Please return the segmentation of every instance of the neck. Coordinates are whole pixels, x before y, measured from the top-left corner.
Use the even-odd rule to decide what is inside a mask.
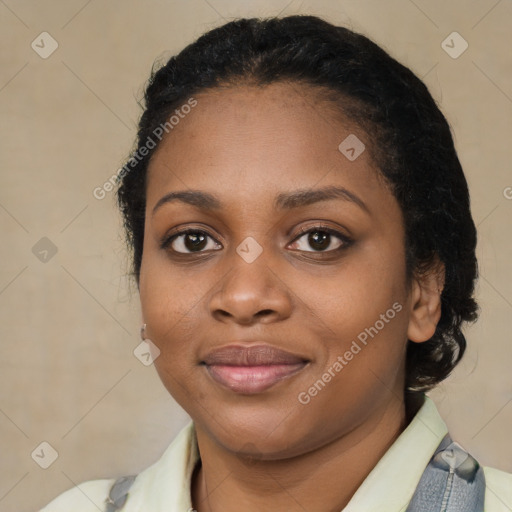
[[[414,416],[423,401],[422,397],[407,397],[407,402],[395,400],[388,404],[384,410],[377,411],[367,421],[348,433],[313,451],[289,459],[250,461],[241,458],[214,442],[205,430],[196,424],[196,431],[201,460],[193,474],[191,490],[193,508],[198,512],[232,512],[242,510],[249,512],[265,510],[286,510],[290,512],[309,510],[317,510],[338,512],[346,506],[357,489]]]

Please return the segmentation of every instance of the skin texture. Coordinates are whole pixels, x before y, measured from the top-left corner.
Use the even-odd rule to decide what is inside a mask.
[[[349,134],[354,134],[369,148],[372,142],[366,133],[321,101],[318,91],[299,84],[276,83],[260,88],[248,85],[206,91],[194,96],[199,104],[162,140],[149,166],[144,247],[140,278],[140,296],[147,337],[162,351],[154,363],[164,385],[195,422],[201,461],[193,476],[191,494],[196,511],[341,511],[358,487],[407,424],[403,392],[406,341],[423,342],[432,336],[440,316],[441,272],[406,282],[403,217],[399,205],[381,179],[367,149],[351,162],[337,148]],[[264,342],[309,360],[302,370],[260,393],[250,395],[233,392],[215,382],[200,362],[210,350],[236,342],[248,345]],[[393,317],[305,406],[298,400],[350,347],[359,334],[377,322],[396,302],[403,308]],[[335,198],[287,210],[274,209],[274,196],[300,189],[318,189],[332,185],[346,188],[364,202],[366,209],[349,200]],[[210,211],[178,201],[164,203],[153,213],[154,206],[166,193],[193,189],[214,194],[222,203],[222,208]],[[349,245],[332,234],[320,250],[298,231],[320,225],[334,229],[353,241]],[[159,243],[178,229],[195,228],[208,235],[198,254],[182,235],[164,249]],[[235,250],[249,236],[263,249],[256,259],[249,264]]]

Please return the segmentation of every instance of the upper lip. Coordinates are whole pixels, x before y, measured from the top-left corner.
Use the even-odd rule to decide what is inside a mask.
[[[237,344],[232,344],[215,349],[206,356],[202,362],[208,365],[252,366],[279,364],[297,364],[309,361],[302,357],[267,344],[259,344],[250,346],[246,346]]]

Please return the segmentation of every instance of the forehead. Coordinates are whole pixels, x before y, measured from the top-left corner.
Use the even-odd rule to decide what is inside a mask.
[[[361,195],[386,193],[376,167],[365,148],[356,159],[350,159],[338,147],[347,139],[356,145],[357,152],[371,144],[366,133],[356,124],[345,118],[332,102],[323,96],[321,88],[285,83],[274,83],[261,87],[247,85],[207,90],[193,96],[197,104],[163,139],[152,158],[148,171],[147,205],[155,204],[163,193],[173,190],[194,189],[207,190],[227,199],[240,202],[255,201],[262,204],[281,191],[331,185],[341,185]]]

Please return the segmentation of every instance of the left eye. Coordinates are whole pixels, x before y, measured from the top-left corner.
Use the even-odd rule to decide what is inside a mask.
[[[350,241],[347,237],[334,230],[327,228],[314,227],[306,231],[301,231],[302,235],[295,239],[294,244],[298,244],[297,249],[309,252],[330,252],[341,248],[341,247],[349,245]],[[331,247],[333,237],[336,237],[339,241],[335,248]],[[315,250],[309,251],[304,247],[307,244]],[[303,238],[307,242],[300,243]]]

